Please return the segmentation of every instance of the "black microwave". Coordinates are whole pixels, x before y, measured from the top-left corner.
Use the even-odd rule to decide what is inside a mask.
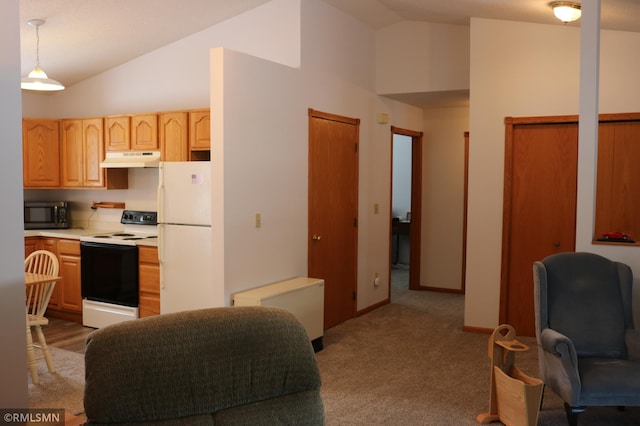
[[[65,229],[70,227],[70,217],[68,203],[64,201],[39,201],[24,202],[24,229]]]

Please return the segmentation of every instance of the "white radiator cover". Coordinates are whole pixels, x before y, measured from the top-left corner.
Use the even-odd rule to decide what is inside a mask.
[[[293,313],[304,326],[311,341],[323,337],[324,317],[324,280],[306,277],[299,277],[292,279],[278,282],[234,294],[233,298],[234,306],[266,306],[283,308]]]

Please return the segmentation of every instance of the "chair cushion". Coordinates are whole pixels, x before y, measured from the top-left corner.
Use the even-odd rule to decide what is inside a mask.
[[[621,291],[616,263],[599,255],[588,253],[564,253],[551,256],[543,260],[547,274],[547,280],[555,284],[548,287],[548,322],[550,327],[565,335],[573,341],[578,357],[605,358],[627,358],[624,335],[625,329],[624,312]]]
[[[589,406],[640,406],[640,362],[617,359],[604,358],[583,358],[578,361],[581,381],[582,385],[580,399],[580,405]]]

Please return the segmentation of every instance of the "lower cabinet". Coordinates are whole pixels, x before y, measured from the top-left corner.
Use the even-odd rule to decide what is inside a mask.
[[[160,270],[158,256],[158,251],[157,247],[143,246],[139,246],[139,314],[140,318],[156,315],[160,314]]]
[[[75,322],[82,323],[81,271],[80,258],[80,242],[76,240],[52,238],[34,237],[27,237],[25,240],[25,257],[34,251],[44,249],[56,254],[59,262],[59,275],[63,278],[57,282],[50,300],[47,311],[47,315],[52,317],[61,318]]]
[[[44,249],[56,254],[59,262],[59,274],[62,278],[56,285],[48,306],[47,315],[77,322],[82,323],[81,269],[80,240],[38,237],[26,237],[24,241],[25,258],[34,251]],[[141,318],[160,314],[160,271],[157,247],[145,246],[139,246],[139,314]]]

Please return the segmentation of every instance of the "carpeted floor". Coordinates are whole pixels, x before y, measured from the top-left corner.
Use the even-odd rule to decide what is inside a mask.
[[[31,408],[63,408],[75,415],[83,412],[84,368],[84,356],[80,354],[56,348],[50,347],[51,354],[56,368],[56,373],[50,373],[47,369],[44,359],[38,360],[38,369],[39,385],[33,384],[29,375],[29,403]]]
[[[400,276],[392,285],[391,303],[325,331],[324,349],[317,354],[322,380],[322,392],[327,426],[390,425],[476,425],[475,416],[488,410],[489,396],[489,360],[487,352],[488,335],[463,332],[464,296],[446,293],[409,291],[403,281],[409,270],[401,269]],[[40,361],[40,385],[29,384],[31,407],[64,408],[75,414],[83,412],[82,397],[84,370],[82,355],[54,348],[54,357],[58,373],[47,373],[44,361]],[[625,411],[605,407],[588,409],[579,418],[580,426],[640,425],[640,407],[629,407]],[[542,426],[565,426],[567,422],[561,400],[547,389],[538,424]],[[537,361],[535,338],[519,337],[532,350],[516,355],[516,365],[528,375],[537,376]]]
[[[325,349],[317,354],[323,382],[322,391],[328,426],[389,425],[475,425],[477,415],[488,411],[490,362],[487,351],[489,335],[463,332],[464,295],[446,293],[409,291],[405,282],[409,269],[399,268],[393,271],[391,303],[363,316],[358,317],[325,331],[324,341]],[[631,407],[622,412],[614,408],[590,408],[578,418],[581,426],[640,425],[640,408]],[[544,401],[538,424],[552,426],[567,424],[562,401],[549,390],[545,390]],[[535,338],[519,337],[520,341],[530,346],[529,351],[516,355],[516,365],[529,376],[537,376],[537,359]]]

